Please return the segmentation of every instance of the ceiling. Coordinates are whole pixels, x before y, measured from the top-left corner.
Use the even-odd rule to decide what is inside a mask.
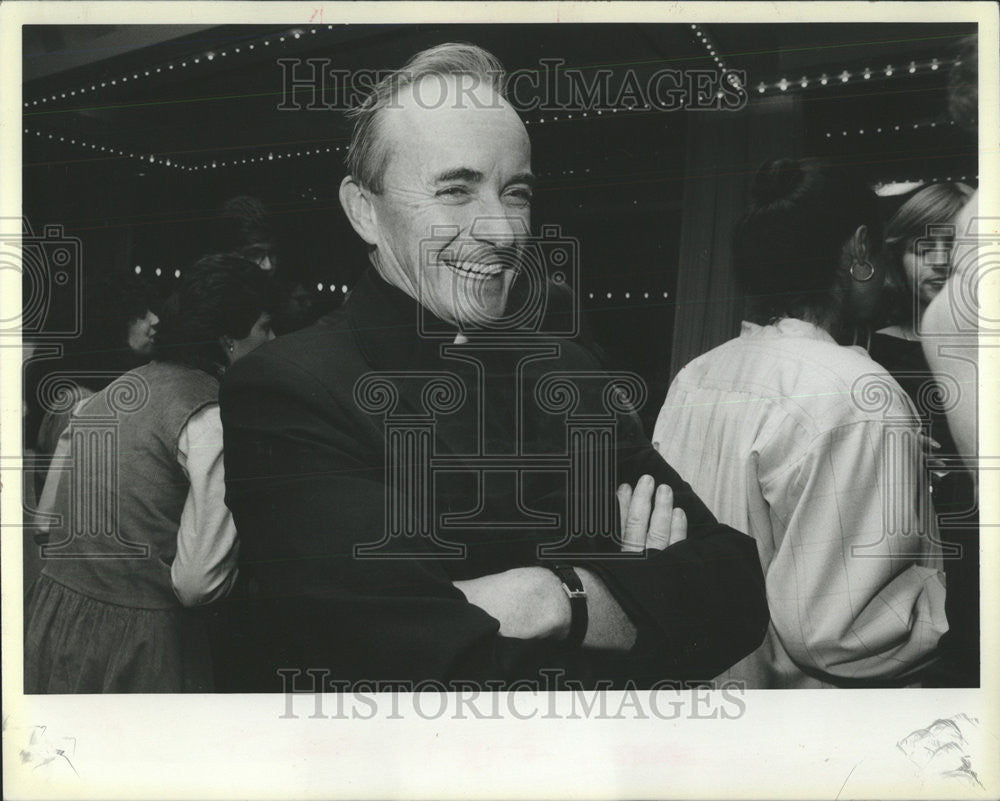
[[[631,70],[643,80],[657,69],[715,70],[717,57],[730,69],[745,70],[751,104],[781,92],[778,81],[801,98],[805,152],[848,160],[864,167],[874,181],[976,173],[976,152],[946,129],[944,102],[948,60],[955,42],[975,29],[969,25],[881,24],[709,24],[494,25],[142,26],[24,26],[24,204],[42,219],[58,219],[72,231],[124,231],[145,250],[181,264],[190,221],[207,218],[223,198],[242,192],[266,197],[274,212],[296,222],[298,237],[324,239],[313,251],[334,254],[357,246],[339,213],[336,196],[350,127],[340,110],[304,108],[310,89],[298,90],[299,109],[281,109],[286,74],[278,59],[328,59],[327,67],[358,77],[358,70],[397,68],[420,49],[446,41],[472,41],[495,53],[507,68],[550,75],[554,58],[588,76],[606,68],[617,82]],[[585,232],[598,221],[635,219],[636,212],[651,216],[635,224],[663,229],[665,214],[679,213],[685,169],[685,131],[692,111],[662,111],[556,115],[524,111],[532,139],[534,168],[541,178],[538,219],[556,218]],[[606,259],[614,259],[617,237],[608,232]],[[875,130],[900,125],[899,134],[874,136]],[[634,258],[665,259],[659,251]]]
[[[52,134],[121,151],[171,159],[171,165],[194,166],[322,147],[344,147],[350,129],[339,111],[279,111],[287,68],[277,64],[278,58],[326,58],[333,70],[383,69],[398,66],[419,49],[447,40],[476,42],[498,55],[508,68],[538,70],[544,59],[561,58],[566,67],[632,69],[643,75],[661,67],[706,69],[713,65],[706,48],[687,25],[618,24],[610,25],[468,25],[302,26],[298,29],[252,26],[25,26],[24,30],[24,123],[45,137]],[[702,26],[729,67],[748,70],[749,85],[826,71],[834,75],[845,69],[875,68],[876,83],[883,65],[946,56],[950,47],[970,26],[918,25],[731,25]],[[46,156],[78,159],[85,150],[67,145]]]

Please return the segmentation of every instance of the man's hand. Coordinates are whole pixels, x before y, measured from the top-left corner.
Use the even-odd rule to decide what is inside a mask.
[[[654,489],[654,480],[650,475],[643,475],[637,483],[634,489],[626,483],[621,485],[617,491],[623,536],[622,552],[641,552],[647,549],[662,550],[675,543],[685,540],[687,535],[687,519],[682,509],[673,507],[672,489],[664,484]]]
[[[568,600],[556,575],[544,567],[522,567],[473,579],[453,582],[471,604],[479,607],[500,622],[499,635],[523,639],[532,639],[552,637],[562,638],[568,634],[571,618]]]
[[[523,639],[564,638],[568,633],[571,620],[570,604],[557,576],[544,567],[522,567],[473,579],[453,582],[471,604],[476,605],[500,622],[499,635]],[[687,537],[687,518],[682,510],[673,508],[672,490],[666,484],[657,488],[649,475],[640,478],[634,490],[625,483],[617,491],[624,535],[623,551],[661,550]],[[589,571],[579,567],[578,572],[588,594],[589,628],[583,644],[588,647],[626,650],[634,644],[636,632],[633,624],[598,577]]]

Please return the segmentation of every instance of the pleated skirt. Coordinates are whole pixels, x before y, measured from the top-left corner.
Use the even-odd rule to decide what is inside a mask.
[[[213,690],[211,660],[205,622],[197,611],[180,607],[160,610],[135,608],[106,603],[75,591],[42,574],[31,586],[25,602],[25,630],[24,675],[25,693],[146,693],[209,692]]]

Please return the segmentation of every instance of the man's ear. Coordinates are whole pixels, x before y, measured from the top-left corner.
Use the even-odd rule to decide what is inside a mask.
[[[350,223],[359,236],[370,246],[375,246],[378,242],[378,227],[374,208],[368,193],[351,175],[347,175],[341,182],[339,190],[339,198],[343,209]]]

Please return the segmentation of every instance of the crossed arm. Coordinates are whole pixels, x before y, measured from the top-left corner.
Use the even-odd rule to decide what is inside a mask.
[[[512,679],[538,675],[539,668],[561,666],[591,676],[587,654],[565,652],[558,641],[568,625],[569,610],[556,577],[543,568],[524,568],[456,583],[428,545],[426,557],[358,559],[354,546],[381,540],[385,499],[383,471],[371,454],[381,430],[335,392],[295,365],[262,349],[235,364],[223,383],[221,399],[224,426],[227,498],[241,538],[241,566],[257,587],[257,653],[270,667],[309,668],[328,665],[341,677]],[[622,476],[649,475],[673,488],[673,504],[684,508],[691,536],[680,540],[671,509],[669,533],[665,525],[667,504],[655,503],[649,481],[626,506],[631,511],[624,528],[626,550],[646,550],[646,559],[608,559],[607,550],[575,561],[589,594],[592,622],[586,645],[643,660],[651,677],[712,677],[760,644],[767,622],[762,575],[754,541],[718,523],[643,437],[637,419],[623,435]],[[379,557],[414,544],[394,537]]]
[[[569,631],[571,619],[570,603],[557,576],[546,568],[534,566],[514,569],[473,579],[453,582],[471,604],[477,606],[500,622],[500,635],[523,639],[545,638],[564,639]],[[682,509],[673,507],[673,494],[669,485],[662,484],[657,487],[651,475],[644,475],[633,490],[628,484],[621,485],[617,493],[623,534],[623,552],[640,552],[648,549],[661,550],[687,538],[687,519]],[[589,622],[584,647],[626,651],[631,649],[636,639],[636,627],[600,578],[584,567],[576,570],[587,592]]]

